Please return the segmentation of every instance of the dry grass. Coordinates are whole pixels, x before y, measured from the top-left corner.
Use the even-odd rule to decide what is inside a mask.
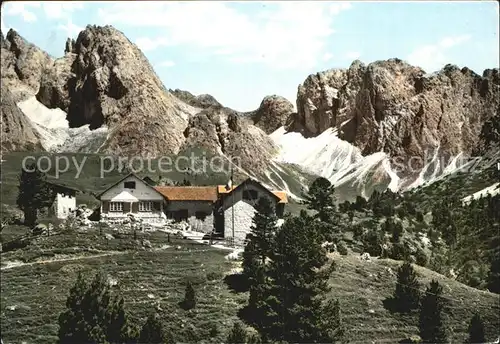
[[[5,343],[55,343],[58,326],[57,321],[59,313],[64,309],[65,301],[79,271],[89,275],[100,269],[118,281],[132,320],[136,323],[141,323],[150,310],[156,309],[165,320],[165,325],[173,331],[179,340],[195,340],[208,339],[209,328],[216,323],[221,333],[214,341],[221,341],[236,318],[237,309],[246,301],[246,296],[233,294],[228,290],[223,281],[223,274],[232,268],[233,264],[223,259],[227,252],[178,238],[172,238],[171,243],[167,243],[167,236],[161,233],[146,235],[154,249],[128,249],[117,251],[116,243],[111,247],[117,254],[95,258],[21,266],[2,271],[1,282],[1,315],[2,337]],[[190,311],[184,311],[177,304],[184,296],[185,283],[188,278],[194,282],[198,299],[197,307]],[[31,262],[49,258],[48,239],[22,250],[25,255],[32,251]],[[80,247],[84,242],[86,236],[90,241],[96,240],[93,245],[96,252],[109,247],[96,239],[96,233],[84,234],[80,233],[72,238]],[[51,237],[59,245],[72,239],[67,235]],[[2,262],[16,258],[21,252],[9,252],[10,256],[2,257]],[[44,255],[34,256],[41,249]],[[170,245],[169,248],[159,249],[163,245]],[[62,247],[54,246],[54,250],[59,251]],[[65,257],[72,256],[67,252]],[[86,254],[79,252],[79,256]]]
[[[377,259],[370,261],[362,261],[356,256],[336,256],[337,269],[331,277],[332,297],[338,298],[341,302],[344,321],[347,325],[349,341],[355,343],[394,343],[418,333],[418,313],[407,314],[393,313],[384,307],[384,300],[391,297],[395,288],[397,270],[401,262],[388,259]],[[432,279],[436,279],[443,285],[444,295],[447,299],[446,316],[446,324],[449,328],[450,338],[453,343],[464,342],[467,336],[467,328],[468,324],[476,309],[486,321],[488,338],[495,340],[499,333],[497,329],[500,325],[500,295],[478,290],[449,279],[444,276],[422,267],[415,266],[421,283],[423,291]]]
[[[235,264],[223,259],[227,252],[172,236],[171,243],[167,242],[166,234],[158,232],[141,234],[136,242],[127,234],[108,242],[94,230],[86,232],[70,232],[50,237],[40,238],[24,249],[2,254],[2,261],[22,260],[36,264],[1,271],[1,315],[2,337],[5,343],[54,343],[56,339],[58,314],[64,309],[66,297],[80,270],[89,275],[100,269],[118,281],[131,317],[135,323],[141,323],[150,310],[158,309],[166,327],[171,329],[177,340],[185,342],[223,342],[236,317],[237,311],[246,303],[247,293],[232,293],[223,281],[223,276],[233,268]],[[417,333],[418,313],[403,315],[391,312],[384,307],[384,300],[392,295],[395,285],[395,272],[400,263],[392,260],[361,261],[356,255],[342,256],[334,255],[337,267],[331,278],[332,296],[340,300],[348,341],[355,343],[394,343]],[[416,267],[423,287],[434,277],[444,286],[445,296],[450,299],[446,312],[447,320],[453,342],[463,342],[466,336],[468,322],[477,308],[486,321],[489,339],[493,339],[497,334],[494,329],[500,325],[499,309],[499,296],[471,288],[424,268]],[[197,307],[191,311],[184,311],[177,305],[184,295],[184,287],[187,278],[194,282],[198,299]],[[86,259],[46,263],[39,261],[87,255]],[[149,240],[154,248],[145,250],[140,243],[141,238]],[[210,329],[215,323],[220,332],[214,339],[209,336]],[[95,258],[87,256],[100,253],[115,253]]]

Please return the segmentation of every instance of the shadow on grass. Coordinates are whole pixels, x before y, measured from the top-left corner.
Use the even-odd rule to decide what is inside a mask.
[[[178,306],[185,311],[188,311],[194,308],[196,304],[195,303],[191,301],[184,300],[179,302],[178,301]]]
[[[248,291],[248,284],[246,278],[241,274],[230,274],[232,275],[227,275],[224,279],[224,281],[228,287],[232,292],[238,293],[242,293]]]
[[[398,313],[402,315],[410,315],[410,316],[415,313],[415,312],[418,308],[402,305],[400,301],[393,297],[388,297],[382,301],[383,305],[385,309],[394,314],[394,313]]]
[[[401,312],[401,308],[398,304],[398,300],[393,297],[388,297],[383,300],[383,305],[385,309],[392,313],[399,313]]]

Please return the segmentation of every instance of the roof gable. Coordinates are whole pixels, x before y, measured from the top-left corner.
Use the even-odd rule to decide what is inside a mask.
[[[278,203],[288,203],[288,197],[286,191],[272,191],[273,194],[277,196],[280,200]]]
[[[133,177],[139,182],[151,189],[155,191],[157,193],[163,196],[160,192],[153,187],[141,178],[136,175],[135,173],[131,172],[110,186],[99,194],[97,196],[99,199],[107,192],[118,185],[122,182],[128,178],[132,176]]]
[[[236,191],[245,187],[246,185],[251,184],[258,187],[269,195],[274,199],[279,202],[281,199],[280,197],[268,189],[259,182],[251,178],[249,178],[247,179],[241,183],[231,191],[226,193],[228,194],[228,195]]]

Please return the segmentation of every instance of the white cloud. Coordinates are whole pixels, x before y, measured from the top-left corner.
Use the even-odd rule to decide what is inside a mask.
[[[4,11],[0,11],[0,19],[1,31],[4,36],[4,38],[9,29],[8,28],[5,21],[4,16]]]
[[[327,61],[332,59],[334,55],[330,53],[326,52],[328,53],[324,53],[322,59],[323,61]]]
[[[138,47],[144,52],[157,49],[159,47],[167,45],[167,41],[163,38],[158,38],[152,39],[148,37],[141,37],[135,40],[135,42]]]
[[[31,9],[40,7],[40,3],[36,2],[31,2],[13,1],[11,2],[7,2],[4,6],[5,14],[8,16],[20,16],[24,21],[28,23],[33,22],[37,20],[37,16],[35,14]]]
[[[252,63],[257,62],[283,68],[308,67],[314,66],[324,54],[326,41],[334,32],[333,27],[335,16],[352,6],[347,2],[329,3],[328,2],[278,2],[268,3],[264,9],[254,4],[240,3],[241,6],[254,6],[258,11],[242,11],[235,9],[234,4],[222,2],[136,2],[112,3],[98,10],[99,19],[107,23],[158,29],[159,32],[155,38],[151,36],[138,38],[135,42],[144,50],[152,50],[162,46],[182,46],[186,48],[202,49],[206,53],[222,56],[231,61],[239,63]]]
[[[57,29],[64,32],[66,37],[73,38],[77,39],[76,38],[78,35],[83,29],[83,28],[79,26],[74,24],[71,19],[68,19],[66,24],[58,24]]]
[[[37,20],[37,16],[33,10],[43,9],[45,16],[50,19],[61,19],[70,17],[75,10],[83,9],[84,2],[80,1],[45,1],[41,2],[23,1],[12,1],[5,4],[5,13],[9,16],[19,16],[26,22],[33,22]]]
[[[350,51],[346,53],[345,56],[347,59],[354,60],[359,59],[359,58],[361,55],[361,53],[357,51]]]
[[[49,18],[54,19],[67,18],[71,16],[72,12],[83,8],[83,2],[75,1],[43,1],[42,5],[45,15]]]
[[[439,44],[441,47],[445,48],[449,48],[460,44],[467,41],[471,38],[471,35],[467,34],[463,35],[451,37],[446,37],[441,40]]]
[[[422,46],[410,53],[407,59],[409,63],[423,68],[429,72],[435,71],[443,67],[449,60],[446,53],[448,49],[462,44],[471,39],[471,35],[461,35],[457,36],[446,37],[434,44]]]
[[[167,61],[164,61],[158,64],[159,67],[171,67],[175,66],[175,62],[174,62],[170,60],[165,60]]]

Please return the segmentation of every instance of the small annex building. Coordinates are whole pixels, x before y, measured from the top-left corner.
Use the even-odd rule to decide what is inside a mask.
[[[49,214],[54,216],[59,219],[66,219],[72,211],[76,209],[76,195],[79,191],[77,189],[50,181],[47,181],[47,183],[53,192],[53,200],[51,205],[48,210]]]

